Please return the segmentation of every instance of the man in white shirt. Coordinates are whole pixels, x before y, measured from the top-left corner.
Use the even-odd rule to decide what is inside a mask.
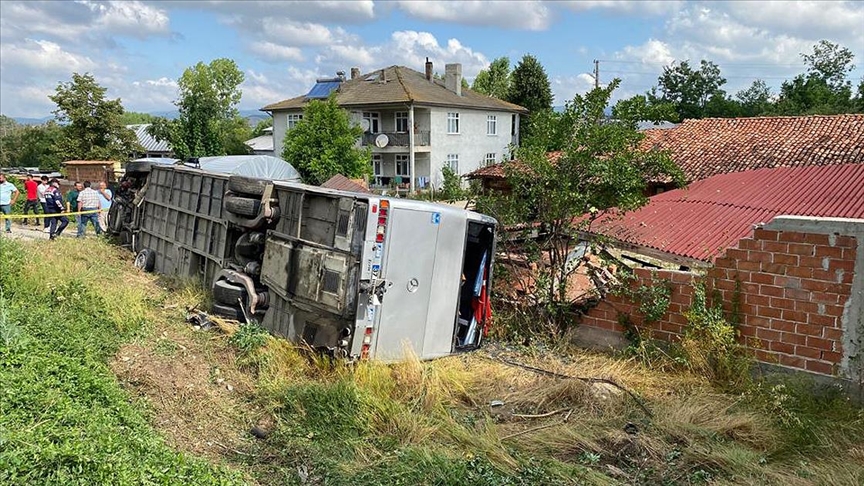
[[[107,188],[107,183],[104,181],[100,181],[98,191],[101,211],[98,215],[98,221],[102,231],[107,231],[107,215],[112,203],[113,194],[111,190]]]
[[[41,176],[41,183],[37,187],[37,195],[44,214],[48,213],[48,209],[46,201],[45,193],[49,186],[49,181],[47,176]],[[49,223],[50,225],[49,218],[43,218],[43,232],[50,232]]]
[[[7,215],[11,213],[11,209],[20,194],[20,192],[15,185],[7,181],[4,174],[0,173],[0,213]],[[5,229],[6,233],[11,233],[11,219],[5,219]]]

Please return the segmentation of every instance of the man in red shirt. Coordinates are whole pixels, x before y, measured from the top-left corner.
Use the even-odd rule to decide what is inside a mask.
[[[41,206],[37,192],[38,184],[33,178],[32,174],[28,174],[24,184],[26,192],[26,202],[22,213],[27,216],[28,211],[32,209],[34,215],[39,214],[37,209]],[[25,218],[22,223],[27,226],[28,220]],[[36,222],[37,226],[39,222],[37,218]]]

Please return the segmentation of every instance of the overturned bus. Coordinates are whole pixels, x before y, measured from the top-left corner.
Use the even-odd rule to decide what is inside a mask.
[[[497,221],[485,215],[433,203],[327,189],[294,182],[228,174],[177,165],[141,164],[128,168],[108,217],[111,232],[136,254],[135,265],[147,271],[202,279],[212,287],[215,313],[240,320],[255,320],[274,334],[324,350],[338,357],[394,360],[403,356],[407,346],[423,360],[479,347],[491,315],[489,296]]]

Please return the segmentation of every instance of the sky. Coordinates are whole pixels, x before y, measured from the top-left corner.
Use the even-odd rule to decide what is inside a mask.
[[[460,63],[469,82],[496,57],[508,56],[514,65],[525,53],[535,55],[547,70],[557,106],[593,87],[593,60],[600,59],[600,81],[603,85],[615,77],[622,79],[615,100],[640,94],[654,86],[665,65],[675,61],[708,59],[719,65],[727,83],[723,88],[731,95],[762,78],[776,93],[781,83],[806,70],[799,53],[810,52],[817,41],[827,39],[851,49],[857,60],[851,79],[855,85],[864,77],[864,2],[799,1],[743,2],[625,1],[596,0],[574,1],[296,1],[22,1],[4,0],[0,2],[0,113],[16,117],[49,117],[55,106],[48,98],[59,82],[69,81],[73,72],[91,72],[110,98],[121,98],[126,110],[147,112],[170,111],[177,96],[177,79],[188,66],[222,57],[233,59],[245,75],[240,109],[254,109],[308,92],[315,80],[358,66],[363,73],[396,64],[423,71],[426,56],[442,74],[446,63]]]

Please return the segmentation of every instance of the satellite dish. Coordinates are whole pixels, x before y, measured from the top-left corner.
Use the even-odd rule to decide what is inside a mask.
[[[362,126],[364,132],[369,132],[370,128],[370,120],[365,118],[361,120],[361,128]]]
[[[387,146],[389,142],[389,137],[385,134],[379,134],[375,139],[375,145],[380,148],[383,148]]]

